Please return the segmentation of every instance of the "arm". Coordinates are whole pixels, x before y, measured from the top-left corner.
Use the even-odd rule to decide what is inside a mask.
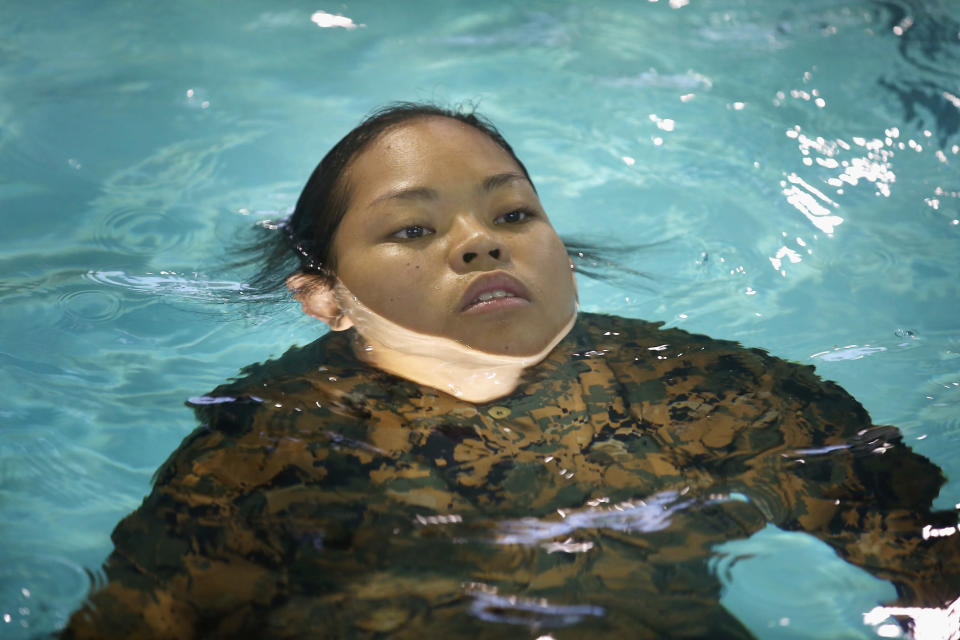
[[[227,612],[242,613],[241,608],[268,601],[277,589],[269,568],[283,553],[268,541],[256,539],[252,509],[236,501],[238,487],[219,468],[219,461],[231,448],[231,441],[221,433],[202,428],[186,439],[159,471],[154,489],[141,506],[118,525],[112,536],[116,548],[105,563],[107,585],[93,594],[84,606],[72,616],[63,638],[169,638],[186,639],[204,636],[204,632],[214,630],[206,624],[221,619]],[[239,476],[245,472],[243,458],[233,455],[229,471]]]
[[[774,360],[771,369],[777,418],[769,427],[779,430],[782,444],[765,453],[758,475],[779,499],[774,522],[785,529],[806,531],[830,544],[842,558],[894,584],[902,603],[937,608],[960,597],[960,536],[956,535],[957,516],[950,512],[932,512],[931,505],[945,479],[937,466],[905,445],[897,428],[871,425],[865,410],[838,385],[820,380],[810,369]]]
[[[374,448],[340,434],[365,429],[365,422],[320,408],[304,408],[303,403],[282,394],[273,403],[238,394],[213,396],[196,410],[205,425],[188,437],[157,472],[154,489],[138,510],[123,520],[112,534],[115,547],[105,566],[107,581],[70,620],[63,638],[122,638],[353,637],[352,622],[346,602],[349,585],[369,578],[378,567],[372,558],[359,552],[353,541],[371,506],[384,498],[369,490],[369,474],[384,463]],[[374,554],[385,545],[368,545]]]

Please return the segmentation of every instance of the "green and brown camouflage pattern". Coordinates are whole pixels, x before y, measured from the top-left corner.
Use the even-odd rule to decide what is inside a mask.
[[[938,606],[960,595],[957,536],[923,540],[922,527],[955,525],[955,514],[929,511],[944,479],[937,467],[902,444],[896,428],[873,426],[864,408],[838,386],[818,378],[811,367],[789,363],[757,350],[637,320],[582,313],[570,335],[507,397],[478,406],[363,365],[352,354],[350,333],[328,335],[265,364],[248,367],[239,379],[192,403],[202,424],[157,472],[154,491],[114,531],[115,550],[106,564],[107,582],[71,620],[65,638],[533,638],[548,631],[555,638],[751,637],[748,631],[719,604],[719,581],[707,567],[714,546],[747,537],[769,524],[810,533],[831,545],[841,557],[896,585],[902,604]]]

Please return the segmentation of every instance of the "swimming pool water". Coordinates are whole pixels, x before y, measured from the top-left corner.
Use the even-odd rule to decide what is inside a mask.
[[[110,546],[109,532],[148,492],[151,474],[195,424],[183,399],[205,392],[247,365],[313,339],[321,329],[291,307],[256,315],[219,302],[236,282],[218,269],[237,230],[288,211],[312,168],[329,146],[371,109],[390,100],[472,101],[500,127],[529,168],[554,222],[564,236],[609,244],[644,245],[623,259],[650,279],[580,280],[582,309],[650,319],[767,349],[776,355],[810,364],[854,394],[880,423],[899,425],[911,446],[943,467],[950,479],[936,505],[951,509],[960,499],[960,263],[960,4],[948,1],[769,2],[718,0],[484,2],[216,3],[32,2],[8,0],[0,8],[0,310],[3,405],[0,409],[0,636],[25,639],[58,628],[83,597]],[[878,626],[863,623],[862,614],[893,594],[893,588],[841,562],[822,543],[772,528],[718,552],[716,569],[727,588],[724,603],[761,638],[876,637]]]

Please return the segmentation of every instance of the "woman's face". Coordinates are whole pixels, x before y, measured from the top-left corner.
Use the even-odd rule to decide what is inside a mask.
[[[551,225],[532,186],[511,156],[483,133],[453,119],[430,116],[388,130],[350,163],[346,175],[350,205],[334,237],[333,250],[338,278],[365,306],[391,321],[417,333],[449,338],[487,353],[522,356],[540,353],[570,321],[575,311],[575,285],[565,248]]]

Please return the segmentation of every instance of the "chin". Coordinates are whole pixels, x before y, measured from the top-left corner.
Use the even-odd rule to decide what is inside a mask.
[[[543,335],[531,336],[529,331],[520,330],[516,332],[522,335],[511,335],[514,331],[499,331],[494,335],[479,337],[462,341],[466,345],[476,350],[495,355],[526,357],[537,355],[547,348],[558,332],[553,332],[549,335]]]
[[[558,314],[540,313],[518,314],[500,318],[489,324],[471,327],[457,341],[477,351],[495,355],[528,357],[540,354],[554,342],[560,333],[564,333],[570,322],[570,316],[566,316],[563,320],[558,320]],[[571,309],[571,315],[575,314],[575,310]]]

